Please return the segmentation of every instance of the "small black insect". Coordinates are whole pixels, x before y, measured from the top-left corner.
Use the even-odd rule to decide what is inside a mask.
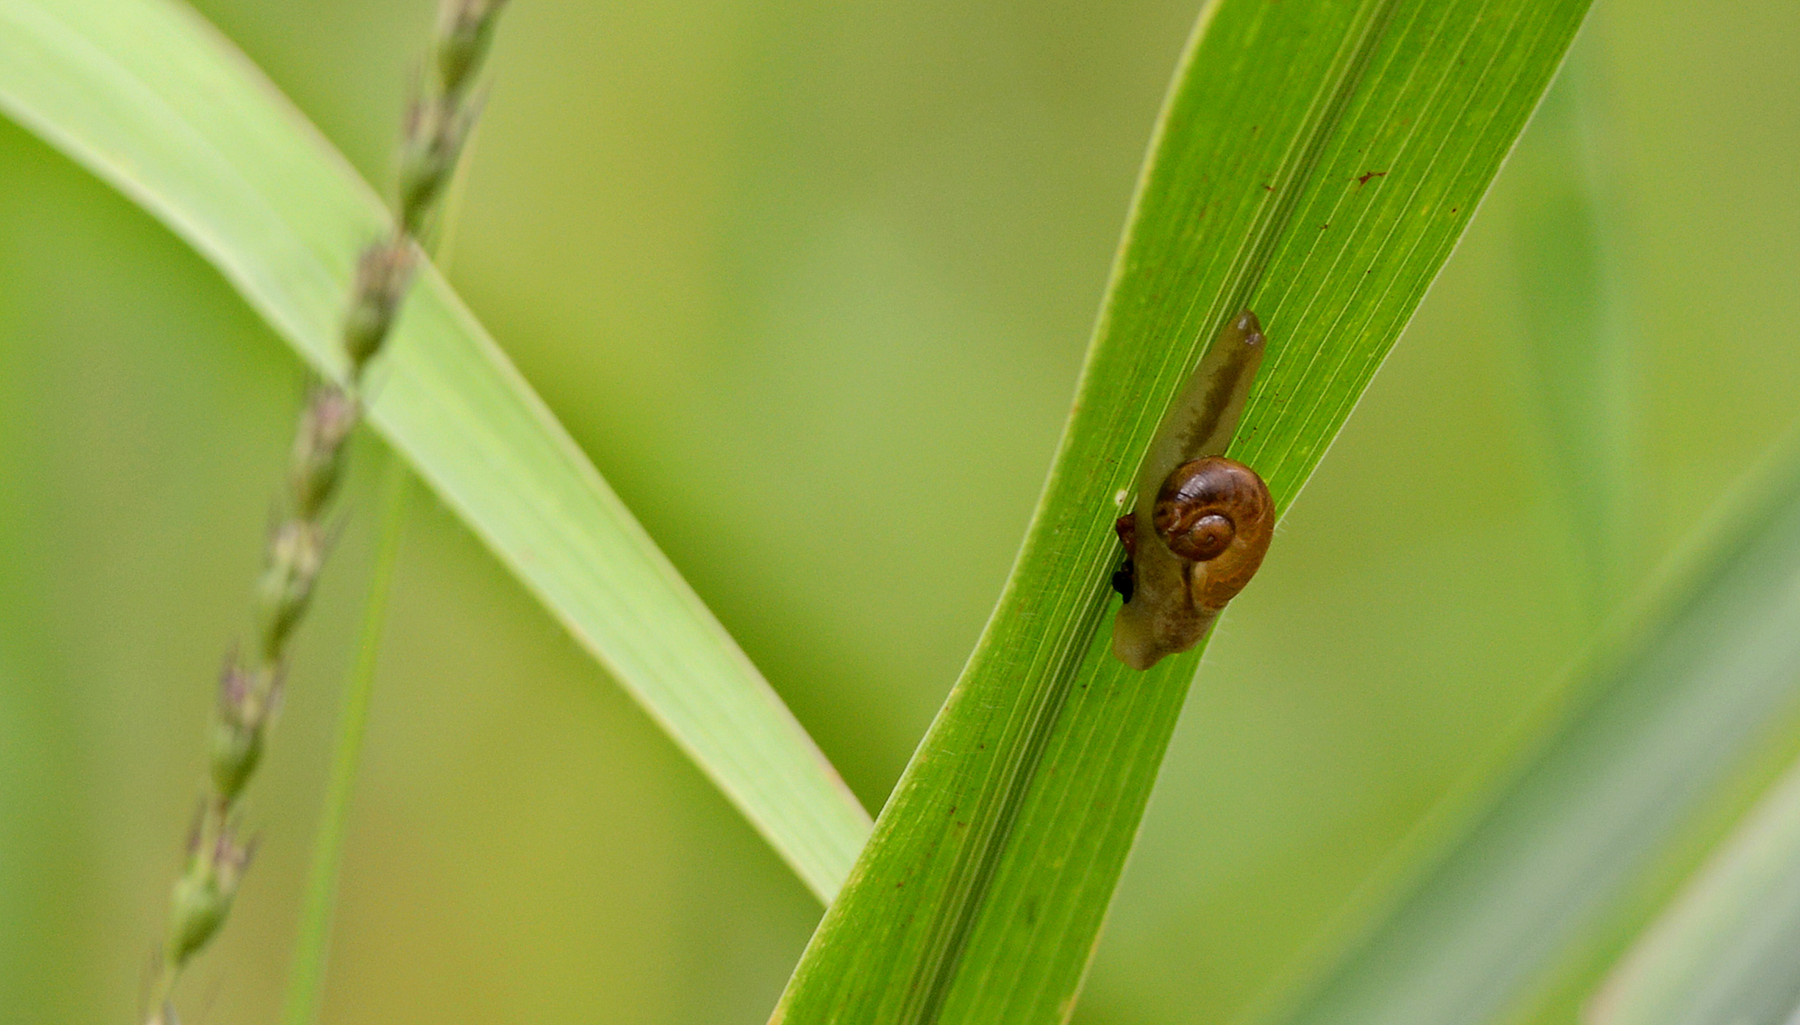
[[[1122,598],[1126,602],[1130,601],[1134,591],[1135,577],[1134,568],[1131,560],[1127,558],[1121,567],[1111,575],[1111,586]]]

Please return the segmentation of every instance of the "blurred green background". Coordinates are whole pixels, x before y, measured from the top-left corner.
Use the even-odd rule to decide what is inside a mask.
[[[451,278],[630,506],[770,679],[872,810],[878,808],[968,653],[1002,583],[1052,455],[1158,101],[1199,5],[1191,0],[1010,2],[581,4],[515,0],[502,21],[493,88],[446,246]],[[1600,0],[1564,73],[1425,305],[1284,525],[1260,579],[1223,623],[1175,740],[1075,1020],[1083,1023],[1222,1022],[1256,1007],[1382,905],[1397,852],[1429,835],[1425,817],[1509,751],[1509,730],[1562,698],[1560,672],[1795,418],[1800,323],[1800,6],[1671,0]],[[297,360],[207,266],[149,218],[16,127],[0,125],[0,1021],[130,1021],[194,806],[214,676],[240,621],[304,380]],[[460,1021],[750,1023],[764,1020],[820,909],[683,757],[446,512],[421,492],[412,504],[345,866],[325,1015],[331,1023]],[[298,647],[283,716],[250,803],[263,846],[227,931],[182,984],[190,1022],[271,1021],[280,998],[337,703],[367,579],[382,449],[363,442],[334,557]],[[395,126],[432,0],[203,0],[198,4],[375,183],[388,181]],[[870,515],[834,518],[846,492]]]

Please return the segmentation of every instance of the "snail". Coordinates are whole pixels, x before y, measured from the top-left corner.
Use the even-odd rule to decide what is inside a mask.
[[[1180,398],[1159,427],[1138,477],[1134,509],[1114,524],[1128,558],[1112,583],[1125,599],[1114,623],[1113,654],[1134,669],[1146,670],[1167,655],[1191,649],[1260,566],[1272,535],[1276,509],[1265,484],[1252,468],[1223,456],[1241,415],[1263,353],[1264,339],[1257,317],[1246,309],[1231,319],[1210,345]]]

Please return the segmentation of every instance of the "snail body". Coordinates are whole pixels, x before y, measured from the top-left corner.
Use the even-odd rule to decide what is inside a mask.
[[[1115,523],[1129,560],[1113,581],[1125,600],[1115,621],[1113,652],[1131,667],[1145,670],[1167,655],[1192,649],[1226,605],[1248,582],[1260,565],[1272,535],[1275,507],[1265,484],[1252,468],[1223,456],[1234,432],[1262,357],[1264,339],[1256,316],[1247,309],[1231,319],[1211,344],[1179,400],[1159,427],[1139,476],[1135,509]]]

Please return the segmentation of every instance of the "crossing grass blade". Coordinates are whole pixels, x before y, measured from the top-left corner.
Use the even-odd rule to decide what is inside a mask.
[[[671,735],[823,900],[834,894],[868,832],[869,818],[774,692],[603,481],[592,465],[437,272],[427,266],[419,276],[374,380],[371,421],[439,496]],[[340,370],[337,331],[357,252],[384,231],[388,216],[379,200],[331,147],[227,41],[185,7],[166,0],[0,0],[0,109],[133,199],[197,249],[304,359],[325,374]]]
[[[797,1023],[1052,1022],[1067,1018],[1198,660],[1196,651],[1135,674],[1109,656],[1101,629],[1113,604],[1105,581],[1121,556],[1110,527],[1156,425],[1219,324],[1240,307],[1257,312],[1269,337],[1266,359],[1230,453],[1263,474],[1281,508],[1291,504],[1440,268],[1560,62],[1587,6],[1585,0],[1368,0],[1299,4],[1218,0],[1203,11],[1160,120],[1066,433],[1021,555],[975,653],[878,820],[875,834],[811,942],[777,1008],[775,1021]]]
[[[1800,716],[1800,638],[1792,628],[1800,613],[1800,444],[1788,443],[1739,488],[1720,520],[1651,603],[1578,673],[1573,690],[1584,697],[1439,860],[1380,924],[1343,956],[1298,1005],[1266,1019],[1286,1025],[1430,1025],[1572,1020],[1591,998],[1604,971],[1724,828],[1717,809],[1740,807],[1781,764],[1769,765],[1771,752],[1790,755]],[[1756,910],[1771,929],[1798,929],[1793,878],[1786,878],[1784,900]],[[1643,1013],[1644,1005],[1615,995],[1608,1023],[1691,1020]],[[1715,894],[1722,903],[1696,911],[1702,928],[1730,918],[1750,897]],[[1766,831],[1793,847],[1791,793],[1768,816],[1781,821]],[[1751,979],[1760,996],[1800,978],[1789,970]],[[1740,953],[1756,953],[1765,938],[1739,934]],[[1640,992],[1680,980],[1671,974],[1635,987]],[[1766,864],[1759,869],[1769,881],[1792,872]],[[1751,1021],[1719,1014],[1694,1021]],[[1781,964],[1792,964],[1791,947],[1780,948]],[[1665,952],[1646,954],[1673,970]],[[1717,936],[1719,956],[1733,944]]]
[[[1744,1025],[1785,1025],[1800,1007],[1800,970],[1793,953],[1800,945],[1800,764],[1790,768],[1614,970],[1591,1003],[1586,1020],[1592,1025],[1703,1025],[1724,1021]]]

